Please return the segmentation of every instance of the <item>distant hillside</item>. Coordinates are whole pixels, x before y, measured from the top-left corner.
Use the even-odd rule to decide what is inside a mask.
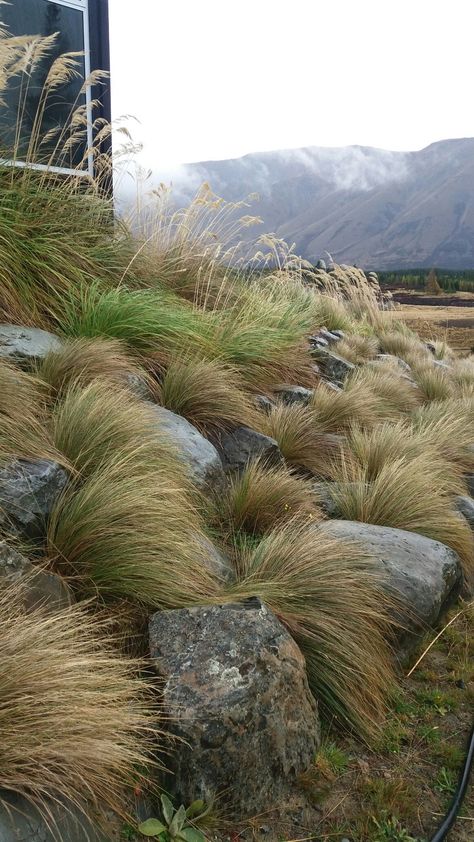
[[[355,263],[364,267],[382,269],[434,266],[456,269],[474,267],[474,138],[440,141],[418,152],[392,152],[368,147],[322,148],[317,147],[252,154],[239,159],[192,164],[185,167],[186,179],[178,185],[181,197],[193,194],[198,182],[207,180],[216,192],[228,199],[239,199],[256,190],[260,195],[253,209],[265,219],[265,228],[296,244],[297,250],[306,258],[314,260],[328,250],[337,262]]]

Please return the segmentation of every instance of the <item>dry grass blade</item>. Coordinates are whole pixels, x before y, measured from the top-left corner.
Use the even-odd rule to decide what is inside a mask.
[[[236,371],[222,363],[211,360],[207,361],[193,360],[178,357],[171,360],[160,380],[159,389],[159,402],[168,409],[186,418],[195,426],[204,433],[241,424],[255,427],[259,425],[259,416],[249,395],[245,393],[242,379]]]
[[[298,516],[302,519],[315,520],[322,518],[315,501],[315,495],[309,482],[292,474],[288,469],[279,467],[270,467],[257,461],[248,465],[245,471],[239,476],[232,479],[225,500],[215,502],[225,523],[229,523],[234,530],[241,530],[257,535],[262,534]]]
[[[3,584],[0,593],[0,737],[2,748],[0,760],[0,787],[23,795],[46,810],[49,799],[76,804],[82,809],[98,803],[123,815],[124,809],[124,789],[136,785],[150,761],[151,749],[159,735],[156,696],[138,674],[140,663],[120,656],[111,648],[108,626],[79,607],[75,607],[45,616],[39,609],[23,612],[21,588],[16,581],[12,586]]]
[[[240,558],[239,581],[227,596],[234,599],[256,594],[272,609],[293,635],[305,654],[310,687],[329,717],[335,717],[340,724],[349,724],[364,736],[374,733],[384,714],[386,695],[393,681],[391,660],[384,636],[389,626],[386,613],[387,601],[371,560],[355,545],[346,544],[322,532],[313,526],[304,526],[296,521],[270,534],[251,552]]]

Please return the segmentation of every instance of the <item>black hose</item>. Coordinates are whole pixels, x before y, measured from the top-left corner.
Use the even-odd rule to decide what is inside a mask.
[[[474,727],[473,725],[468,743],[466,758],[463,768],[461,772],[457,788],[449,809],[443,822],[435,834],[429,842],[443,842],[453,825],[455,821],[466,792],[474,760]]]

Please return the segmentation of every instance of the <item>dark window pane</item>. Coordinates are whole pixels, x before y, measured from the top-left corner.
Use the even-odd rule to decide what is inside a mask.
[[[6,103],[0,110],[0,146],[4,157],[11,157],[15,144],[16,126],[20,124],[20,135],[16,142],[17,151],[15,157],[19,160],[25,159],[44,83],[52,62],[64,52],[84,51],[84,28],[83,11],[46,0],[13,0],[12,5],[0,5],[0,16],[12,35],[51,35],[58,32],[57,39],[46,57],[39,62],[31,78],[22,72],[10,79],[5,97]],[[86,140],[68,154],[68,159],[59,161],[55,150],[61,130],[68,124],[73,108],[85,102],[84,94],[78,99],[79,92],[84,80],[84,59],[79,57],[81,77],[73,79],[49,95],[39,131],[42,137],[54,129],[60,129],[46,145],[40,146],[36,158],[37,162],[77,167],[83,156],[86,148]],[[69,136],[64,133],[63,141]]]

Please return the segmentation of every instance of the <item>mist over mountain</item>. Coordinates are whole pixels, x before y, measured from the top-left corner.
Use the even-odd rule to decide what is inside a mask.
[[[208,181],[215,192],[229,200],[241,199],[254,192],[259,194],[250,211],[264,218],[264,231],[270,231],[296,245],[296,251],[309,260],[314,261],[328,251],[338,263],[353,263],[366,268],[382,269],[433,266],[456,269],[474,267],[474,138],[439,141],[417,152],[394,152],[368,147],[321,148],[316,147],[251,154],[238,159],[187,164],[173,181],[180,200],[191,198],[200,182]]]

